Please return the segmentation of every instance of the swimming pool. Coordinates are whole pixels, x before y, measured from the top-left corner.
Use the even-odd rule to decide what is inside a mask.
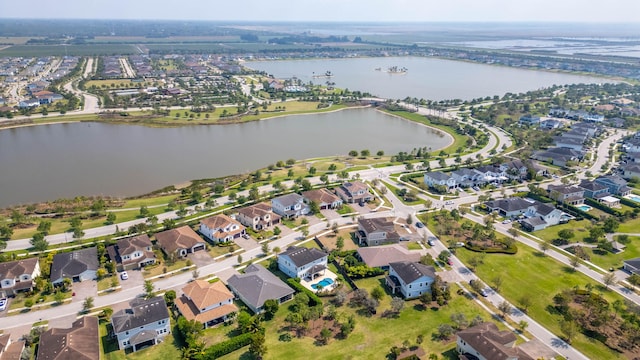
[[[333,284],[335,282],[330,278],[325,278],[316,283],[311,285],[312,288],[317,290],[325,288]]]
[[[628,195],[626,197],[631,200],[636,202],[640,202],[640,196],[632,194]]]
[[[575,206],[579,209],[584,212],[587,212],[592,209],[592,207],[584,204],[580,204],[582,205]]]

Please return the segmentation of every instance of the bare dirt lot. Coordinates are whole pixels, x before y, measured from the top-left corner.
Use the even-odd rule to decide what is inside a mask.
[[[344,245],[343,250],[357,250],[359,246],[358,247],[357,240],[354,234],[357,230],[356,226],[352,228],[344,229],[340,229],[337,235],[332,232],[323,236],[319,237],[319,239],[326,248],[330,250],[336,249],[336,241],[338,237],[342,237],[344,240]]]

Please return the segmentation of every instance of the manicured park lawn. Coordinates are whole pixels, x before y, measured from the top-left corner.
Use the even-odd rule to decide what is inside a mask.
[[[136,199],[126,200],[122,208],[125,209],[130,208],[134,208],[138,209],[142,206],[152,206],[166,204],[170,203],[174,199],[178,197],[178,195],[165,195],[167,196],[162,196]]]
[[[573,271],[568,267],[540,253],[525,246],[518,246],[518,253],[514,255],[494,254],[487,254],[484,258],[484,264],[479,265],[475,271],[488,285],[493,285],[493,279],[499,275],[503,281],[499,291],[508,301],[517,306],[523,297],[528,297],[531,303],[528,312],[531,317],[556,334],[561,335],[559,324],[561,317],[549,312],[548,307],[553,305],[553,297],[564,289],[570,289],[576,286],[584,288],[587,283],[591,283],[597,291],[602,291],[605,298],[611,303],[617,299],[623,299],[613,291],[606,291],[581,273]],[[575,337],[572,343],[576,348],[592,359],[624,359],[620,355],[598,342],[580,334]],[[462,261],[468,264],[469,259],[477,254],[465,249],[459,249],[456,254]]]
[[[622,268],[624,260],[640,257],[640,237],[629,237],[629,242],[626,246],[625,250],[616,254],[609,252],[605,252],[601,255],[594,253],[592,249],[585,248],[585,251],[591,256],[591,262],[605,269],[609,269],[611,267],[616,268]]]
[[[567,223],[548,227],[548,228],[534,232],[532,235],[536,236],[544,240],[553,240],[558,238],[557,234],[560,230],[567,229],[573,230],[575,235],[570,241],[573,242],[584,242],[584,238],[589,236],[589,230],[588,230],[591,226],[591,220],[584,220],[578,221],[572,220]]]

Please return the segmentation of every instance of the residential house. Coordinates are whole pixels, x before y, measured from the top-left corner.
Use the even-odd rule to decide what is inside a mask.
[[[321,210],[326,209],[336,209],[341,207],[343,203],[343,200],[330,191],[324,188],[316,189],[303,192],[302,195],[305,201],[305,203],[309,204],[312,202],[316,203]]]
[[[21,291],[30,291],[33,287],[33,280],[40,275],[41,272],[39,262],[37,257],[25,259],[8,262],[0,263],[0,292],[4,292],[7,296],[12,296]]]
[[[21,108],[30,108],[37,107],[40,105],[40,101],[39,100],[34,98],[35,99],[28,99],[19,101],[18,107]]]
[[[608,187],[610,193],[614,195],[625,196],[631,193],[631,188],[627,186],[627,181],[621,177],[617,175],[607,175],[605,176],[601,176],[595,179],[595,182],[599,183]]]
[[[548,120],[541,121],[539,125],[540,130],[541,129],[549,130],[558,129],[564,127],[564,123],[562,121],[555,119],[546,119]]]
[[[501,216],[508,217],[512,218],[520,215],[524,215],[534,204],[534,202],[518,197],[513,197],[509,198],[506,198],[488,201],[485,204],[491,212],[497,211]]]
[[[133,237],[118,240],[115,245],[110,246],[106,249],[109,256],[110,260],[116,263],[116,269],[119,271],[138,269],[156,262],[156,256],[152,249],[152,244],[147,234],[144,234]]]
[[[481,173],[474,169],[464,168],[459,169],[451,172],[450,177],[454,180],[456,184],[462,187],[467,187],[474,186],[480,184],[484,182],[484,177]],[[434,183],[434,178],[429,181]]]
[[[582,152],[573,149],[558,147],[554,147],[556,148],[552,148],[535,152],[532,156],[533,159],[547,162],[551,164],[564,167],[570,161],[576,162],[581,160],[584,155]]]
[[[531,356],[515,345],[517,338],[513,332],[506,330],[501,332],[494,323],[487,322],[459,331],[456,335],[456,350],[460,355],[460,359],[467,360],[475,359],[482,360],[492,360],[496,359],[513,360],[533,360],[537,358]]]
[[[25,340],[14,341],[12,342],[10,338],[12,336],[9,334],[2,334],[0,337],[0,360],[22,360],[21,356],[23,351],[25,347]]]
[[[169,313],[164,298],[160,296],[148,299],[137,298],[129,302],[130,307],[116,312],[112,315],[111,321],[114,334],[117,339],[119,350],[131,348],[133,352],[137,351],[144,347],[154,345],[163,339],[171,330]]]
[[[575,186],[563,185],[549,185],[547,189],[550,198],[561,203],[564,203],[572,205],[579,205],[584,203],[584,189],[580,187]]]
[[[199,231],[208,239],[214,243],[228,242],[240,237],[245,234],[245,227],[238,221],[223,214],[219,214],[214,216],[206,218],[200,221],[200,226]]]
[[[534,116],[530,114],[527,114],[520,117],[519,122],[522,125],[526,125],[530,126],[533,125],[537,125],[541,122],[541,118],[538,116]]]
[[[175,302],[178,311],[189,321],[194,320],[202,324],[206,328],[222,323],[239,310],[233,302],[234,296],[221,281],[211,283],[201,280],[194,280],[181,289],[183,293]]]
[[[562,136],[558,136],[554,137],[554,139],[555,147],[566,148],[582,152],[584,149],[584,141],[575,138]]]
[[[498,166],[490,165],[485,165],[477,168],[476,170],[481,174],[482,178],[485,183],[493,183],[497,184],[508,180],[508,178],[505,170],[504,170]]]
[[[424,175],[424,183],[428,186],[432,188],[439,186],[444,186],[448,189],[457,188],[458,184],[455,178],[444,173],[440,171],[436,171],[432,172],[426,172]]]
[[[251,228],[255,231],[265,230],[279,223],[281,218],[281,217],[273,212],[271,205],[264,203],[260,203],[239,209],[236,218],[242,225]]]
[[[277,256],[278,268],[288,276],[293,278],[308,279],[312,280],[318,276],[323,275],[328,263],[328,255],[320,250],[315,248],[308,248],[291,246],[286,251],[281,253]]]
[[[197,251],[206,249],[205,241],[194,231],[188,226],[183,226],[178,228],[156,233],[155,237],[161,249],[168,255],[175,254],[180,257],[184,257],[189,253],[193,253]]]
[[[293,298],[295,291],[279,278],[260,264],[252,264],[246,267],[243,274],[235,274],[228,279],[227,284],[231,291],[236,294],[238,298],[254,312],[257,314],[262,312],[265,301],[272,299],[276,300],[281,304]]]
[[[272,199],[271,202],[272,208],[275,213],[287,219],[293,219],[298,217],[304,215],[308,214],[310,208],[304,203],[304,199],[301,195],[294,193],[290,193],[292,194],[283,195]]]
[[[392,294],[401,294],[406,299],[416,298],[423,294],[431,291],[431,285],[435,279],[435,270],[433,266],[427,266],[419,263],[406,261],[389,263],[389,273],[385,280],[386,285],[391,289]]]
[[[60,328],[51,328],[41,334],[38,347],[37,360],[100,360],[100,342],[99,335],[98,318],[94,316],[85,316],[73,322],[72,327],[64,329]]]
[[[391,219],[384,217],[377,217],[375,218],[362,218],[358,219],[358,230],[356,234],[360,244],[365,244],[368,246],[380,245],[390,243],[398,243],[400,239],[400,234],[395,230],[395,225]]]
[[[411,251],[399,244],[390,244],[392,245],[381,246],[361,247],[357,249],[358,257],[368,266],[374,268],[380,268],[386,270],[389,268],[389,264],[393,262],[399,262],[403,261],[410,262],[419,262],[421,255],[419,251]]]
[[[99,267],[99,263],[96,246],[67,253],[59,253],[54,255],[50,273],[50,277],[52,284],[57,285],[62,284],[64,278],[70,278],[73,282],[77,282],[96,279],[96,272]]]
[[[640,257],[636,258],[630,259],[623,261],[623,269],[628,272],[632,274],[639,274],[640,276]]]
[[[633,153],[634,152],[640,152],[640,138],[634,138],[636,137],[633,138],[625,141],[622,147],[625,152]]]
[[[369,191],[368,186],[364,183],[360,181],[354,181],[350,182],[346,182],[336,189],[336,193],[344,202],[349,203],[361,203],[369,202],[373,200],[373,195]]]
[[[527,175],[528,169],[524,162],[518,159],[513,160],[499,165],[500,170],[505,174],[508,178],[516,180],[521,180],[525,179]]]
[[[623,178],[629,180],[633,178],[640,178],[640,165],[636,164],[627,164],[622,166],[621,167],[621,171],[622,169],[621,175]]]
[[[536,201],[533,207],[528,209],[528,210],[525,214],[525,219],[520,221],[520,223],[525,230],[531,231],[535,231],[543,229],[549,226],[555,225],[559,223],[563,214],[563,212],[548,204],[541,203]]]
[[[584,179],[586,180],[582,180],[578,186],[584,190],[584,196],[587,198],[596,199],[610,195],[609,191],[609,187],[603,184],[593,181]]]

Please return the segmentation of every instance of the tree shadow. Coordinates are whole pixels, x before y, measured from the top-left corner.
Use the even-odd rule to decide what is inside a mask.
[[[546,257],[546,254],[542,252],[538,251],[534,252],[533,251],[533,255],[537,257],[542,258]]]

